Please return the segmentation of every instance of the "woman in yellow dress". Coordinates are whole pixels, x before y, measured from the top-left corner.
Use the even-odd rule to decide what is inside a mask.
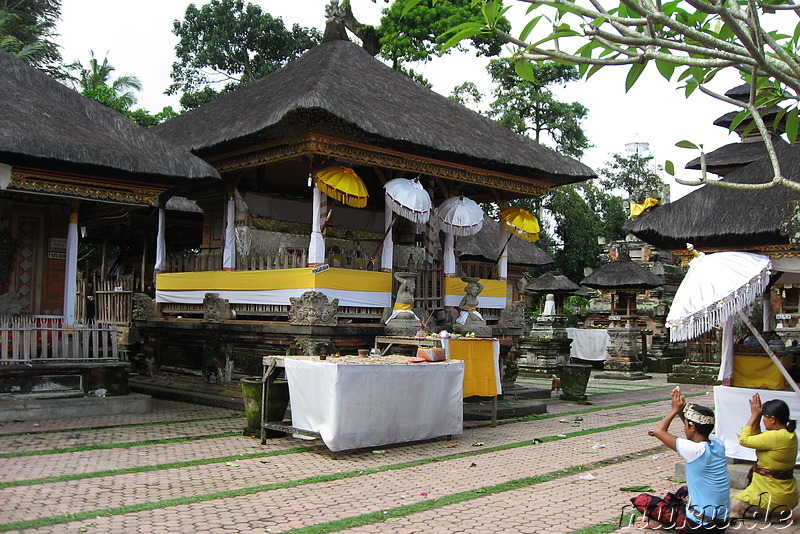
[[[795,433],[796,421],[790,418],[789,407],[783,400],[775,399],[762,403],[757,392],[750,400],[751,416],[739,435],[739,443],[745,447],[756,449],[757,463],[751,470],[752,479],[744,490],[735,495],[732,501],[732,517],[766,518],[770,512],[772,521],[788,522],[792,517],[792,510],[798,503],[798,490],[793,471],[797,459],[798,445],[797,437]],[[762,418],[765,431],[761,431]]]

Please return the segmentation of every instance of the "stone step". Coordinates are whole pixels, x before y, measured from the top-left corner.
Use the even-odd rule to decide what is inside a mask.
[[[5,398],[0,401],[0,422],[27,421],[42,419],[63,419],[81,417],[151,413],[151,396],[142,394],[132,393],[127,395],[103,397],[45,398]]]

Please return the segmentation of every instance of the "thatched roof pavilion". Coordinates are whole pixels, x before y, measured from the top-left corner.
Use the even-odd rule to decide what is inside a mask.
[[[525,287],[525,291],[536,293],[547,293],[572,294],[582,288],[559,272],[548,272],[538,277]]]
[[[754,191],[736,190],[706,185],[680,199],[656,209],[644,216],[628,223],[626,229],[639,238],[659,248],[676,250],[685,248],[688,241],[698,248],[710,248],[717,247],[730,248],[745,247],[749,248],[787,243],[787,238],[780,234],[780,222],[787,214],[787,202],[800,199],[800,191],[783,187]],[[734,183],[764,183],[770,180],[773,173],[771,165],[766,157],[730,173],[722,179]],[[800,147],[776,146],[783,171],[788,179],[800,180]]]
[[[28,191],[135,204],[146,204],[153,196],[173,185],[204,178],[219,179],[219,173],[208,164],[187,151],[173,145],[107,107],[84,97],[7,53],[0,51],[0,94],[0,114],[3,118],[3,127],[0,131],[0,162],[13,167],[9,191]],[[97,179],[114,179],[114,184],[98,185]]]
[[[464,260],[481,260],[493,262],[497,262],[498,246],[498,237],[500,230],[500,223],[485,214],[482,230],[475,235],[459,237],[456,248],[460,258]],[[554,259],[532,242],[525,241],[521,239],[511,237],[508,248],[508,262],[513,265],[530,266],[540,266],[554,263]]]
[[[661,278],[627,257],[622,257],[619,259],[608,263],[597,269],[582,280],[580,284],[596,289],[612,290],[617,289],[652,289],[664,285],[665,281]]]
[[[318,162],[333,158],[362,165],[457,180],[476,201],[496,201],[500,197],[514,198],[542,195],[548,187],[582,181],[596,176],[590,168],[520,135],[438,94],[385,65],[356,44],[346,40],[334,39],[322,43],[285,67],[257,81],[154,128],[159,135],[206,159],[223,173],[310,155]]]

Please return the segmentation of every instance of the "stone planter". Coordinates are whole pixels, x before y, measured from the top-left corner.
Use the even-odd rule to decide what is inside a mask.
[[[586,390],[589,379],[591,375],[592,367],[591,365],[568,363],[566,364],[559,364],[557,367],[557,373],[561,383],[562,394],[559,398],[563,400],[582,401],[586,401]]]
[[[243,433],[252,436],[260,435],[261,419],[261,403],[263,382],[259,379],[241,379],[241,383],[243,399],[247,421],[247,425]],[[266,422],[279,422],[283,420],[289,403],[289,392],[288,383],[284,380],[276,379],[269,387],[268,411],[266,417]],[[281,437],[284,433],[272,430],[267,430],[267,437]]]

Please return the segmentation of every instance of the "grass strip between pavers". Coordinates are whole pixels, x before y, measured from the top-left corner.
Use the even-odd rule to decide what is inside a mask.
[[[192,423],[211,421],[237,419],[241,419],[246,418],[243,411],[241,416],[225,416],[205,418],[147,422],[122,424],[112,424],[84,427],[66,428],[60,429],[28,431],[0,434],[0,439],[7,437],[26,436],[41,434],[52,434],[74,432],[83,432],[99,430],[104,430],[112,428],[129,428],[143,426],[154,426],[175,424]]]
[[[169,443],[173,443],[238,436],[242,436],[241,432],[225,432],[227,433],[212,434],[201,436],[173,438],[167,438],[155,440],[145,440],[133,442],[108,444],[102,444],[87,446],[80,446],[42,450],[13,452],[0,454],[0,458],[11,458],[36,456],[76,452],[122,448]]]
[[[595,429],[589,429],[493,447],[390,465],[322,475],[295,480],[261,485],[235,490],[229,490],[207,494],[91,511],[0,524],[0,532],[25,529],[85,520],[105,516],[124,514],[208,501],[223,498],[230,498],[278,489],[332,481],[413,467],[430,463],[480,455],[503,450],[535,445],[546,442],[559,440],[660,421],[662,417],[634,422],[617,424]],[[662,446],[619,457],[567,468],[553,473],[518,479],[525,482],[511,481],[487,488],[504,487],[491,493],[505,491],[526,485],[531,485],[617,462],[636,458],[652,451],[664,449]],[[486,488],[481,488],[432,500],[442,506],[485,495]],[[371,518],[357,524],[366,524],[392,517],[380,511],[362,516]],[[390,510],[410,510],[398,515],[406,515],[422,510],[410,509],[418,505],[425,506],[425,502]],[[320,530],[317,532],[331,532],[351,527],[346,525],[330,530]],[[458,500],[449,502],[454,495],[463,496]],[[372,518],[375,513],[381,513],[381,518]]]
[[[494,485],[452,494],[409,505],[369,513],[301,528],[289,530],[284,532],[294,534],[324,534],[394,519],[408,515],[438,508],[538,484],[573,475],[578,473],[600,468],[643,457],[647,454],[663,450],[663,445],[642,451],[639,451],[640,455],[630,454],[577,466],[573,466],[554,472],[514,480]]]

